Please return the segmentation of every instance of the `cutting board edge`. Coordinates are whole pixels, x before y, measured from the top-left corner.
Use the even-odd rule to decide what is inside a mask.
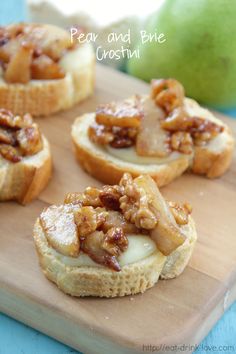
[[[52,337],[61,342],[73,347],[75,349],[81,351],[85,354],[100,354],[102,349],[102,354],[110,354],[112,349],[112,354],[120,354],[120,349],[125,354],[139,354],[143,353],[142,345],[149,344],[159,346],[163,343],[146,343],[138,341],[135,343],[127,340],[121,337],[118,341],[112,340],[114,336],[106,336],[91,329],[85,324],[81,324],[63,315],[63,313],[58,313],[54,309],[50,309],[37,301],[28,297],[24,294],[16,293],[16,290],[6,284],[1,284],[0,293],[0,311],[19,321],[36,329],[43,333]],[[193,321],[192,326],[187,328],[187,330],[182,332],[182,342],[174,339],[181,333],[171,336],[171,342],[166,338],[165,346],[182,345],[198,345],[204,338],[233,302],[236,301],[236,280],[235,283],[231,283],[233,287],[230,290],[224,283],[220,282],[218,291],[206,306],[204,320],[200,316]],[[74,341],[71,336],[72,331],[76,331],[78,340]],[[161,354],[167,354],[166,350],[157,352]],[[192,337],[190,333],[196,333]],[[94,341],[95,335],[97,336],[95,343]],[[189,353],[193,352],[190,349]],[[55,322],[57,325],[55,328]],[[181,353],[181,351],[175,353]]]

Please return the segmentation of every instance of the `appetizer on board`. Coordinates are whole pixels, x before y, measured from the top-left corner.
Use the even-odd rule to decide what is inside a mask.
[[[173,79],[152,80],[151,87],[151,93],[147,95],[137,95],[123,101],[99,105],[95,113],[88,113],[76,119],[72,127],[72,137],[75,148],[75,154],[82,167],[93,176],[105,183],[113,184],[119,181],[124,172],[129,172],[134,177],[144,173],[151,175],[159,187],[167,184],[189,169],[194,173],[204,175],[209,178],[214,178],[222,175],[228,168],[231,162],[234,143],[232,135],[228,126],[218,119],[209,111],[203,108],[195,101],[184,96],[184,87],[177,81]]]
[[[68,193],[63,204],[50,206],[44,209],[35,224],[33,234],[41,267],[47,278],[56,283],[59,288],[66,293],[75,296],[90,296],[109,297],[122,296],[142,292],[151,287],[157,282],[159,277],[167,279],[178,276],[184,269],[188,262],[194,247],[197,236],[194,222],[191,216],[191,206],[187,203],[182,204],[166,201],[161,194],[156,184],[150,176],[144,174],[134,179],[127,172],[121,179],[118,185],[106,185],[99,189],[91,187],[86,188],[84,192]]]
[[[46,24],[24,23],[19,23],[0,28],[0,106],[10,110],[16,114],[24,114],[28,112],[35,116],[45,116],[71,107],[93,93],[94,83],[94,70],[95,60],[92,46],[88,43],[81,44],[75,43],[71,40],[69,32],[61,28],[51,25]]]
[[[15,115],[11,112],[5,109],[0,109],[0,201],[15,200],[22,204],[26,204],[38,196],[41,191],[45,188],[51,176],[52,170],[52,159],[49,144],[44,135],[42,135],[38,126],[33,120],[30,114],[19,115]]]

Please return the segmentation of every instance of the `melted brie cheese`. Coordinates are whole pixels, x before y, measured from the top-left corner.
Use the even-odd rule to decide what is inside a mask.
[[[177,152],[172,152],[169,156],[165,157],[155,157],[141,156],[137,154],[135,147],[124,148],[120,149],[112,148],[111,146],[107,145],[106,144],[105,148],[108,153],[115,157],[120,159],[131,163],[145,165],[143,164],[149,165],[154,164],[152,165],[164,164],[168,163],[177,159],[181,157],[182,154],[181,154]]]
[[[148,257],[152,254],[157,250],[156,246],[154,242],[149,236],[139,235],[129,235],[128,238],[129,243],[127,250],[122,253],[118,259],[119,265],[123,266],[134,263]],[[103,266],[95,262],[87,255],[82,252],[80,252],[79,256],[75,258],[62,255],[50,247],[50,252],[59,260],[66,265],[74,267],[90,266],[97,267],[103,267]]]

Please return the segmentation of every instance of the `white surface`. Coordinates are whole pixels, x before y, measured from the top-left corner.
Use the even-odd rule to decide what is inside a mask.
[[[103,0],[99,0],[99,7],[97,0],[76,1],[74,0],[47,0],[47,2],[51,4],[62,13],[65,17],[78,14],[87,16],[91,18],[99,27],[105,27],[117,21],[119,21],[126,17],[133,16],[137,16],[141,18],[145,18],[149,14],[157,9],[162,0],[134,1],[121,0],[117,1]],[[29,0],[28,2],[31,4],[38,4],[46,1],[44,0]]]

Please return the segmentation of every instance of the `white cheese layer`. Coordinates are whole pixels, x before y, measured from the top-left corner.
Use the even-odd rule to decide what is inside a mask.
[[[154,242],[149,236],[139,235],[129,235],[128,238],[129,243],[127,250],[122,253],[118,259],[119,265],[123,266],[134,263],[148,257],[152,254],[157,250],[156,246]],[[82,252],[80,252],[79,256],[76,258],[62,255],[50,247],[50,252],[59,260],[66,265],[74,267],[92,266],[99,267],[104,267],[93,261],[89,256]]]
[[[112,148],[111,146],[107,145],[106,144],[105,148],[111,155],[124,161],[130,162],[131,163],[144,165],[143,164],[149,165],[153,164],[154,165],[161,164],[165,164],[175,160],[181,157],[181,153],[175,152],[171,153],[169,156],[165,157],[153,157],[141,156],[137,154],[135,147],[124,148],[120,149]]]

